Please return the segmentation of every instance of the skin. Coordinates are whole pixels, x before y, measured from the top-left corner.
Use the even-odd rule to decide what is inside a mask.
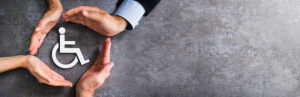
[[[102,35],[107,36],[113,36],[121,32],[126,28],[128,24],[126,20],[119,16],[115,15],[111,15],[105,11],[96,7],[88,6],[79,6],[69,10],[62,15],[65,21],[70,22],[72,22],[86,26]]]
[[[21,55],[17,56],[9,57],[4,57],[0,58],[0,73],[10,70],[18,68],[24,68],[29,70],[33,76],[37,79],[39,83],[42,83],[54,86],[67,86],[72,87],[72,83],[66,80],[59,74],[52,70],[45,64],[40,60],[37,57],[28,55],[27,56]]]
[[[34,55],[36,54],[38,49],[42,44],[46,35],[56,24],[59,20],[63,11],[63,8],[61,4],[60,0],[47,0],[49,7],[48,11],[46,12],[42,18],[43,19],[40,19],[37,25],[35,30],[32,35],[31,42],[29,50],[31,51],[30,55]]]
[[[111,15],[105,11],[96,7],[88,6],[80,6],[75,8],[71,9],[62,15],[65,21],[73,22],[79,24],[81,24],[88,27],[93,30],[105,36],[113,36],[121,32],[127,27],[128,23],[125,19],[119,16],[115,15]],[[60,1],[58,0],[47,0],[49,7],[48,11],[47,11],[43,17],[38,23],[36,28],[32,35],[31,42],[29,50],[31,51],[30,55],[35,55],[42,44],[46,35],[54,26],[59,20],[60,17],[63,11],[63,8]]]
[[[65,21],[68,21],[84,25],[103,35],[108,36],[112,36],[118,34],[126,28],[128,24],[126,20],[121,17],[114,15],[109,14],[105,11],[96,7],[84,6],[79,6],[68,11],[62,15]],[[102,85],[104,81],[109,75],[110,70],[114,64],[110,60],[110,47],[111,43],[108,37],[104,43],[103,42],[102,50],[93,66],[88,69],[85,73],[80,79],[76,86],[76,95],[79,97],[92,97],[95,90]],[[29,50],[31,51],[30,55],[35,55],[42,44],[46,35],[56,24],[58,22],[63,10],[60,0],[47,0],[49,7],[48,11],[44,14],[43,18],[39,21],[35,30],[32,35],[31,42]],[[55,86],[72,86],[72,83],[64,81],[63,77],[56,73],[41,61],[37,58],[33,56],[29,56],[31,57],[26,60],[30,60],[31,64],[40,64],[38,65],[21,65],[21,67],[27,68],[38,80],[40,83],[44,83]],[[18,68],[18,66],[12,67],[4,70],[8,70]],[[11,64],[11,62],[7,62],[7,64]]]
[[[111,68],[113,67],[114,63],[112,62],[110,62],[110,52],[111,42],[109,38],[107,38],[103,44],[102,47],[101,51],[95,62],[82,76],[76,85],[76,97],[92,97],[94,93],[95,90],[102,85],[107,77],[109,77]]]

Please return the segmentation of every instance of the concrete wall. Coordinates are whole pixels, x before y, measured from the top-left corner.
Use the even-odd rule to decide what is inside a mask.
[[[162,0],[159,4],[148,17],[143,17],[138,26],[133,31],[123,32],[111,38],[112,42],[111,59],[115,64],[111,72],[111,75],[100,88],[96,90],[94,96],[99,97],[238,97],[272,97],[276,96],[281,97],[300,97],[300,91],[299,83],[300,57],[300,1],[296,0]],[[52,69],[62,75],[68,80],[75,84],[81,76],[93,63],[99,52],[99,48],[106,37],[99,34],[81,25],[65,22],[61,18],[57,25],[48,33],[42,46],[36,55]],[[0,0],[0,57],[12,56],[29,54],[30,37],[38,21],[48,9],[46,1],[40,0]],[[75,97],[75,89],[67,87],[54,87],[38,83],[36,79],[25,69],[17,69],[0,74],[0,97],[34,96],[41,97]],[[71,47],[80,47],[85,58],[89,58],[91,62],[82,66],[78,64],[70,69],[61,69],[54,64],[51,58],[51,50],[58,41],[58,28],[62,26],[66,28],[66,40],[76,40],[76,46]],[[64,12],[76,6],[83,5],[96,6],[112,14],[116,7],[117,0],[61,0],[64,8]],[[67,63],[71,62],[75,55],[73,54],[57,54],[60,62]]]

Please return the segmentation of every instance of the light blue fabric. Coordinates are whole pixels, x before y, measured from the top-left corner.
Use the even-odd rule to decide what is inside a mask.
[[[145,12],[145,10],[143,6],[138,2],[133,0],[124,0],[117,10],[115,11],[114,15],[117,15],[122,17],[128,21],[129,23],[128,28],[127,26],[126,30],[130,30],[134,29],[134,28],[138,23],[140,19],[141,19]]]

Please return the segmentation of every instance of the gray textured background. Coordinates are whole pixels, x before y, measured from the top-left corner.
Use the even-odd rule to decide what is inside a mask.
[[[111,38],[112,42],[111,59],[115,64],[111,72],[111,75],[100,88],[97,89],[94,96],[99,97],[159,97],[163,96],[170,97],[221,97],[234,97],[238,96],[253,97],[268,97],[281,96],[300,97],[299,73],[300,49],[299,33],[300,27],[300,1],[296,0],[162,0],[149,16],[142,19],[137,27],[133,31],[123,32]],[[37,56],[52,69],[62,75],[68,80],[75,84],[81,76],[92,64],[98,54],[99,47],[106,37],[78,24],[63,22],[62,17],[58,24],[48,33],[42,46],[39,50]],[[0,0],[0,57],[29,54],[30,37],[38,21],[48,9],[46,1],[42,0]],[[48,96],[55,97],[75,97],[75,88],[63,87],[54,87],[38,83],[36,79],[25,69],[17,69],[0,74],[0,97],[6,97],[31,96],[44,97]],[[66,40],[76,40],[76,47],[80,47],[85,58],[92,62],[82,66],[78,64],[70,69],[61,69],[54,64],[51,58],[51,50],[58,41],[58,28],[62,26],[66,27]],[[117,0],[62,0],[62,4],[64,8],[64,12],[74,7],[81,5],[85,5],[96,6],[112,14],[116,7]],[[70,62],[74,59],[74,54],[58,54],[57,56],[61,62],[66,63]]]

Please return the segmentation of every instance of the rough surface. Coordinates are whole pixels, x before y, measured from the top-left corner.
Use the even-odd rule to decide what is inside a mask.
[[[162,0],[149,16],[142,19],[137,27],[133,31],[123,32],[111,38],[112,42],[111,59],[115,64],[111,72],[111,76],[107,79],[103,85],[95,91],[95,97],[169,97],[238,97],[242,96],[249,97],[272,97],[276,96],[283,97],[300,97],[299,72],[300,64],[300,2],[297,0]],[[57,25],[48,33],[42,46],[39,50],[37,56],[52,69],[62,75],[68,80],[75,84],[81,76],[94,62],[101,45],[105,38],[105,36],[100,35],[84,26],[72,23],[65,22],[61,19]],[[29,54],[30,37],[38,21],[47,10],[47,5],[46,1],[40,0],[0,0],[0,57]],[[75,89],[67,87],[55,87],[37,83],[39,82],[25,69],[18,69],[6,72],[0,74],[0,96],[3,97],[49,97],[75,97]],[[58,41],[58,27],[66,27],[66,40],[75,40],[77,45],[71,47],[80,47],[85,58],[90,60],[91,62],[83,66],[78,64],[70,69],[61,69],[54,64],[51,58],[51,50]],[[62,0],[64,12],[74,7],[81,5],[85,5],[96,6],[111,13],[116,9],[117,0]],[[64,63],[70,63],[73,59],[75,54],[57,54],[58,60]]]

